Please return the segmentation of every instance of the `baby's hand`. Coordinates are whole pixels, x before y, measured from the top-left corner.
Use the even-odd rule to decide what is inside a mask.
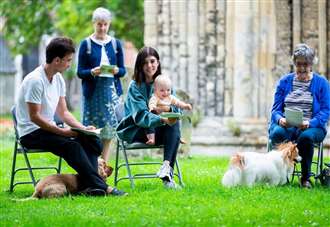
[[[190,110],[191,112],[192,108],[191,104],[186,104],[184,108],[185,109]]]

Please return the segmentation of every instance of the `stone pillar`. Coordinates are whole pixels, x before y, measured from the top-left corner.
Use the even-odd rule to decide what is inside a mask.
[[[236,16],[235,11],[235,2],[233,1],[227,1],[226,6],[226,21],[225,52],[226,53],[225,58],[226,56],[225,63],[225,73],[226,77],[225,82],[225,90],[224,97],[225,95],[224,106],[225,116],[232,116],[234,107],[233,108],[234,100],[234,64],[235,66],[234,48],[235,20]]]
[[[206,56],[205,45],[206,41],[205,40],[205,30],[206,16],[205,18],[206,12],[206,5],[205,1],[198,1],[199,6],[198,7],[199,21],[198,38],[199,36],[198,42],[199,40],[198,47],[198,72],[197,79],[198,89],[197,93],[198,95],[197,104],[202,107],[203,113],[206,114],[207,112],[206,108],[207,106],[207,101],[206,84],[207,80],[206,75],[206,64],[205,60]]]
[[[247,1],[236,1],[232,2],[234,9],[233,9],[236,16],[233,20],[234,26],[234,34],[232,34],[233,42],[233,49],[227,52],[233,51],[233,57],[235,58],[233,66],[234,87],[233,100],[233,116],[236,118],[243,118],[252,116],[256,104],[252,102],[253,98],[253,92],[251,84],[256,81],[252,81],[253,75],[252,69],[253,61],[254,43],[252,39],[256,34],[253,34],[253,13],[254,9],[253,6],[253,2]]]
[[[293,46],[295,46],[299,43],[301,43],[301,0],[293,0],[293,17],[292,15],[293,21]]]
[[[198,77],[198,67],[199,69],[198,60],[199,38],[198,34],[201,27],[198,23],[200,16],[198,12],[198,1],[188,1],[186,10],[187,10],[187,22],[190,25],[185,27],[187,27],[187,54],[188,60],[187,65],[188,63],[187,71],[188,69],[187,75],[188,87],[185,89],[194,100],[198,99],[197,93],[198,87],[197,83]]]
[[[327,24],[326,12],[326,1],[324,0],[319,0],[318,3],[318,28],[319,38],[318,42],[319,50],[319,67],[318,69],[321,74],[325,75],[327,71],[327,29],[326,22]]]
[[[145,1],[144,4],[144,19],[145,23],[144,30],[144,45],[149,46],[156,47],[158,42],[158,35],[157,31],[158,23],[158,13],[159,9],[158,6],[157,1]]]

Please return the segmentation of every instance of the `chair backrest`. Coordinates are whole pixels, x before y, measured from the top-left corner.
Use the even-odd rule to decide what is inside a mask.
[[[115,116],[117,123],[118,125],[120,121],[124,118],[125,114],[124,103],[121,103],[117,104],[114,108]]]
[[[17,123],[16,112],[16,108],[14,105],[11,109],[12,118],[14,126],[16,140],[20,139],[19,138],[17,128]]]

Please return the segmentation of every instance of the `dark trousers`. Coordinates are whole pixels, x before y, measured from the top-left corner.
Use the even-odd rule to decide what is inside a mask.
[[[282,127],[276,124],[272,124],[270,130],[270,138],[273,145],[279,144],[279,143],[287,141],[294,141],[297,143],[297,147],[299,151],[299,154],[302,158],[301,164],[302,176],[302,180],[306,180],[310,177],[311,167],[314,151],[314,143],[318,143],[322,142],[326,135],[322,128],[308,128],[304,130],[301,130],[295,127],[287,128]]]
[[[97,157],[101,154],[102,148],[102,143],[97,137],[91,136],[80,135],[76,138],[65,137],[40,129],[35,131],[20,138],[22,145],[30,149],[42,149],[47,150],[58,156],[62,157],[74,170],[76,170],[83,182],[82,182],[85,187],[89,187],[97,189],[101,189],[106,190],[108,186],[104,181],[98,174],[98,166]]]
[[[158,145],[164,145],[164,160],[170,161],[170,165],[173,169],[176,159],[177,151],[179,146],[180,140],[180,135],[179,122],[178,122],[171,126],[167,125],[166,125],[154,128],[155,132],[155,144]],[[145,143],[147,140],[146,134],[146,130],[144,128],[140,128],[140,129],[135,136],[133,140],[135,142],[140,142]]]

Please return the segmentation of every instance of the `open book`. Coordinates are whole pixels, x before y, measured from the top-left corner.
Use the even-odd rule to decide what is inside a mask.
[[[298,109],[295,109],[285,108],[285,117],[287,122],[289,126],[293,126],[297,127],[301,125],[303,121],[303,111]]]
[[[100,70],[101,68],[101,75],[104,74],[109,74],[113,75],[113,72],[112,74],[114,67],[115,69],[115,65],[101,65]]]
[[[97,136],[101,136],[100,135],[102,128],[91,130],[87,130],[79,128],[74,128],[74,127],[70,129],[73,131],[77,131],[75,132],[81,133],[85,135]]]

